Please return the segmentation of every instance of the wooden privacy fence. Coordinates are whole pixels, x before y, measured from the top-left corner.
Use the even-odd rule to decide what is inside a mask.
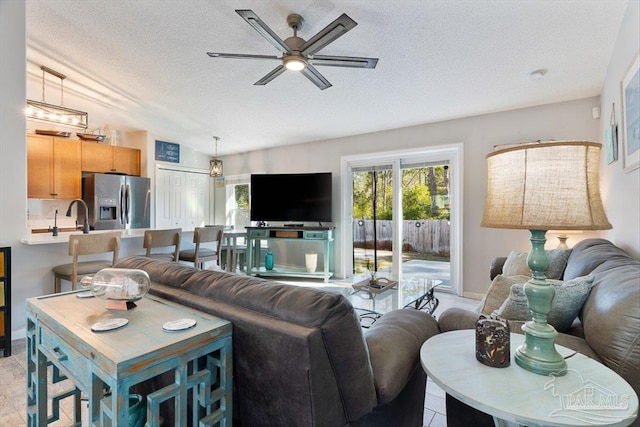
[[[403,244],[403,251],[408,251],[435,254],[443,256],[449,256],[450,250],[450,223],[446,220],[404,220],[402,228],[403,232],[402,240]],[[373,220],[354,220],[353,225],[353,241],[354,247],[364,248],[368,249],[373,248]],[[378,245],[378,249],[389,250],[392,248],[392,221],[388,220],[376,220],[376,230]]]

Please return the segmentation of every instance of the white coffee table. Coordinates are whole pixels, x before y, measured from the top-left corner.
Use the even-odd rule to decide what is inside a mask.
[[[511,365],[506,368],[492,368],[479,363],[475,357],[475,330],[461,330],[435,335],[423,344],[420,355],[422,365],[428,376],[447,393],[464,403],[494,417],[496,425],[559,426],[589,425],[594,426],[627,426],[636,419],[638,412],[638,398],[633,389],[624,379],[604,365],[570,349],[556,345],[560,354],[567,359],[568,371],[566,375],[558,377],[534,374],[516,365],[513,357],[515,350],[525,340],[523,335],[511,334]]]

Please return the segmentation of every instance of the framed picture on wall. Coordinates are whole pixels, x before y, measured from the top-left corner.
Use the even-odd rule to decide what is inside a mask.
[[[607,164],[610,164],[618,160],[618,152],[617,129],[617,124],[611,124],[605,131],[605,144],[607,160]]]
[[[640,54],[640,50],[634,57],[625,73],[621,82],[622,112],[622,131],[623,165],[625,173],[637,169],[640,165]]]

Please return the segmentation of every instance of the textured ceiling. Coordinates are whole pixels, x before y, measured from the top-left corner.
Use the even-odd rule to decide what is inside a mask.
[[[235,0],[27,0],[27,94],[30,99],[41,100],[42,64],[65,74],[65,106],[89,111],[90,127],[105,126],[91,121],[91,116],[104,117],[122,129],[146,129],[168,140],[214,155],[213,135],[220,136],[219,153],[223,155],[288,144],[316,141],[597,95],[599,94],[628,0],[496,0],[492,1],[432,0]],[[259,60],[212,59],[206,51],[276,55],[278,51],[235,13],[233,9],[251,9],[283,39],[292,35],[285,19],[290,12],[302,15],[306,23],[298,35],[307,40],[344,12],[359,25],[317,54],[380,57],[376,69],[317,68],[334,86],[322,92],[302,75],[289,70],[264,87],[252,85],[278,64]],[[59,91],[47,83],[46,101],[58,104]],[[536,69],[547,70],[544,79],[532,82],[527,74]]]

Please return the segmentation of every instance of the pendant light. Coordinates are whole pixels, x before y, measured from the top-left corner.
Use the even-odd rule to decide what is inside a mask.
[[[66,77],[65,75],[45,66],[41,66],[42,74],[42,102],[27,99],[27,106],[25,113],[28,119],[56,125],[79,129],[86,129],[88,126],[88,113],[64,107],[64,91],[63,82]],[[45,103],[45,72],[60,78],[61,102],[59,106],[51,104]]]
[[[218,142],[220,138],[216,136],[212,137],[215,141],[215,155],[214,159],[210,160],[210,177],[219,177],[223,176],[223,164],[222,160],[218,159]]]

